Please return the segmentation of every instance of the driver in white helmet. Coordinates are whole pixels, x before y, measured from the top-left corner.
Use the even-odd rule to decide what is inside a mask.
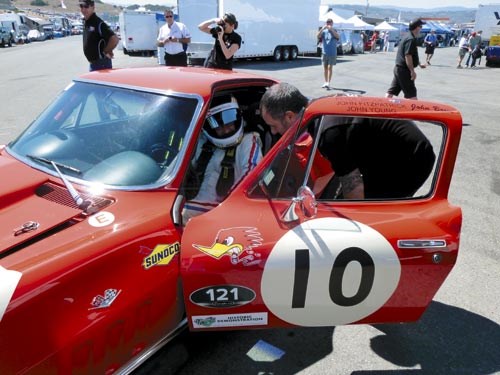
[[[187,200],[183,210],[183,223],[186,224],[189,219],[210,210],[224,200],[229,193],[257,164],[262,158],[262,143],[258,133],[252,132],[244,133],[245,123],[236,99],[230,95],[224,95],[213,99],[203,127],[203,133],[198,142],[196,152],[192,162],[185,190]]]

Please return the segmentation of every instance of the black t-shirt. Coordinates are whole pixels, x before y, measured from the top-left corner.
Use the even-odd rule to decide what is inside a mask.
[[[419,59],[417,45],[417,40],[411,32],[403,39],[398,49],[396,56],[396,65],[404,67],[408,67],[407,66],[405,58],[405,55],[412,55],[413,59],[413,64],[416,68],[419,64]]]
[[[109,40],[115,33],[111,30],[107,24],[94,13],[88,18],[90,19],[84,21],[83,42],[83,47],[84,53],[88,61],[91,62],[103,58],[104,54],[103,52]]]
[[[404,120],[368,119],[358,119],[353,122],[352,118],[348,119],[350,123],[330,126],[324,130],[319,143],[319,151],[330,161],[332,168],[338,176],[343,176],[358,168],[363,176],[365,198],[387,198],[406,197],[412,195],[426,179],[432,170],[435,158],[432,146],[427,138],[413,122]]]
[[[207,65],[205,66],[212,68],[217,68],[221,69],[232,70],[233,62],[233,57],[226,59],[217,38],[215,42],[214,48],[208,58]],[[227,48],[230,48],[233,44],[237,44],[240,49],[241,45],[241,36],[233,31],[232,33],[223,35],[223,40]]]

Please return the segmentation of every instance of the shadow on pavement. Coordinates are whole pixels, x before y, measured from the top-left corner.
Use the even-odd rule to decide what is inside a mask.
[[[332,340],[334,328],[321,328],[313,328],[191,333],[187,331],[160,351],[136,371],[133,375],[152,374],[168,375],[172,374],[185,375],[197,374],[202,366],[206,375],[219,374],[295,374],[309,367],[334,352]],[[376,375],[413,374],[471,374],[480,375],[500,372],[500,326],[493,321],[460,308],[437,302],[433,302],[418,323],[374,325],[382,334],[371,339],[371,347],[374,353],[389,362],[402,368],[391,370],[367,370],[353,371],[351,375],[372,374]],[[252,360],[247,354],[261,340],[285,354],[271,362]]]
[[[394,325],[375,325],[384,334],[371,339],[371,346],[374,352],[383,358],[398,366],[411,367],[420,365],[421,370],[411,370],[412,373],[427,374],[491,374],[500,372],[500,326],[493,321],[463,309],[437,302],[432,302],[420,321],[414,324]],[[396,374],[395,370],[394,371],[376,372],[376,374]],[[359,371],[351,374],[367,374],[372,372]]]

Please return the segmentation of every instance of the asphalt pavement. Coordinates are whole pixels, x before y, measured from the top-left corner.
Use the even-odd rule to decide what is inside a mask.
[[[500,68],[486,68],[483,60],[477,69],[456,69],[457,48],[438,48],[430,66],[417,71],[418,98],[454,105],[462,114],[464,125],[460,147],[449,198],[452,203],[462,207],[464,217],[458,263],[419,322],[411,324],[366,325],[319,328],[243,331],[194,334],[186,333],[165,348],[138,370],[135,375],[176,373],[181,375],[194,374],[423,374],[500,374],[500,119],[499,86]],[[86,72],[89,67],[83,56],[80,35],[61,39],[0,49],[0,144],[13,140],[74,77]],[[294,84],[306,95],[312,97],[345,93],[382,97],[391,81],[395,52],[380,53],[340,56],[335,67],[331,90],[322,89],[322,68],[318,57],[302,57],[296,60],[278,63],[267,61],[240,61],[235,64],[235,69],[265,75]],[[137,66],[157,65],[154,57],[127,56],[117,49],[113,65],[118,68]],[[420,57],[424,61],[424,50],[420,48]]]

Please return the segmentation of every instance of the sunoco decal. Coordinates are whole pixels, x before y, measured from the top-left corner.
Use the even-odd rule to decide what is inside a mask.
[[[192,316],[193,328],[206,328],[229,327],[254,326],[261,325],[268,325],[268,315],[265,311],[261,313],[239,314],[209,315],[199,316]]]
[[[154,266],[159,265],[168,265],[176,254],[180,253],[180,246],[179,242],[172,244],[166,244],[158,245],[152,250],[151,254],[144,258],[142,265],[143,265],[144,269],[148,269]]]
[[[254,291],[246,287],[233,285],[221,285],[217,286],[214,286],[202,288],[192,292],[189,298],[192,303],[200,306],[214,308],[226,308],[240,306],[247,304],[253,301],[256,295]]]
[[[261,262],[260,253],[255,252],[254,248],[262,245],[262,241],[261,234],[253,227],[233,227],[220,230],[217,234],[213,243],[209,246],[203,245],[193,244],[193,247],[214,258],[220,259],[226,256],[229,257],[232,264],[236,265],[240,263],[246,266],[258,264]]]

